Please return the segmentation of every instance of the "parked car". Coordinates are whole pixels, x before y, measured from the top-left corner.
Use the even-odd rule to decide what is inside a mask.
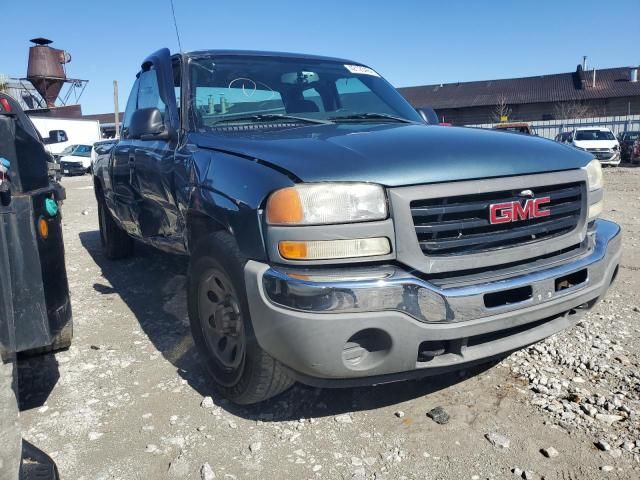
[[[83,175],[91,170],[91,163],[92,145],[81,145],[71,145],[61,152],[59,162],[63,174],[68,176],[75,175]]]
[[[500,123],[493,126],[493,129],[515,133],[519,133],[529,135],[536,135],[534,128],[526,122],[519,122],[515,123]]]
[[[573,139],[573,131],[568,131],[570,132],[562,132],[557,135],[554,139],[556,142],[568,144],[572,143]]]
[[[633,165],[637,163],[640,163],[640,139],[634,142],[631,152],[630,157],[630,163]]]
[[[631,162],[634,149],[636,142],[640,141],[640,131],[626,131],[619,135],[619,141],[621,156],[621,162]]]
[[[620,146],[618,141],[610,129],[605,127],[578,127],[572,133],[572,139],[570,143],[576,148],[590,152],[600,161],[602,165],[618,166],[621,160],[620,153]]]
[[[109,155],[111,151],[117,142],[117,139],[107,139],[109,140],[104,140],[94,143],[92,148],[90,157],[91,169],[99,155]]]
[[[165,48],[147,57],[136,79],[124,113],[122,137],[109,156],[96,159],[94,182],[104,254],[113,260],[134,254],[134,240],[189,256],[188,306],[192,335],[216,387],[234,403],[256,403],[286,390],[295,380],[315,386],[349,386],[382,383],[442,373],[510,353],[577,323],[581,313],[602,298],[617,273],[621,247],[620,227],[598,217],[603,207],[603,180],[600,164],[589,154],[536,137],[465,128],[433,128],[425,124],[408,102],[372,68],[353,61],[317,56],[255,52],[207,51],[172,55]]]

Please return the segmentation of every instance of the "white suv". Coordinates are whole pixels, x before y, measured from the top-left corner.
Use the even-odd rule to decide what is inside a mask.
[[[572,134],[570,143],[574,146],[578,148],[589,152],[604,165],[618,166],[621,160],[619,143],[615,136],[610,129],[603,127],[581,127],[575,129]]]

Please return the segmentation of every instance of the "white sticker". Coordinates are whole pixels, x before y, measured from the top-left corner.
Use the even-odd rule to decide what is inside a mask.
[[[372,69],[368,67],[357,65],[344,65],[347,70],[352,73],[357,74],[361,74],[374,76],[379,77],[380,75]]]

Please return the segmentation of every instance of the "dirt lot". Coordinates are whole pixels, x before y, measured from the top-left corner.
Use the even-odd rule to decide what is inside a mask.
[[[270,402],[251,408],[238,408],[215,396],[208,386],[207,377],[198,362],[187,325],[185,298],[186,259],[140,247],[133,258],[112,264],[101,254],[95,201],[89,176],[63,180],[69,197],[64,206],[66,258],[73,304],[76,336],[70,351],[21,362],[22,423],[25,437],[53,456],[64,479],[160,479],[164,478],[227,479],[366,479],[472,479],[535,478],[555,479],[640,478],[640,253],[640,168],[606,169],[607,195],[605,216],[623,224],[625,252],[617,282],[607,297],[577,327],[478,372],[370,388],[322,390],[298,386]],[[447,424],[439,425],[425,414],[439,405],[451,416]]]

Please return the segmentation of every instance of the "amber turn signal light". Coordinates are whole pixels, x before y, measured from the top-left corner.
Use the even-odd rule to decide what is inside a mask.
[[[46,239],[48,238],[49,230],[48,223],[46,219],[42,218],[40,218],[38,222],[38,230],[41,237],[41,238]]]
[[[303,210],[301,201],[298,193],[295,188],[284,188],[273,193],[269,198],[266,210],[267,222],[271,224],[295,224],[300,223],[303,219]]]
[[[280,254],[283,258],[294,260],[302,260],[307,258],[307,242],[285,241],[281,241],[278,245],[279,250]]]

